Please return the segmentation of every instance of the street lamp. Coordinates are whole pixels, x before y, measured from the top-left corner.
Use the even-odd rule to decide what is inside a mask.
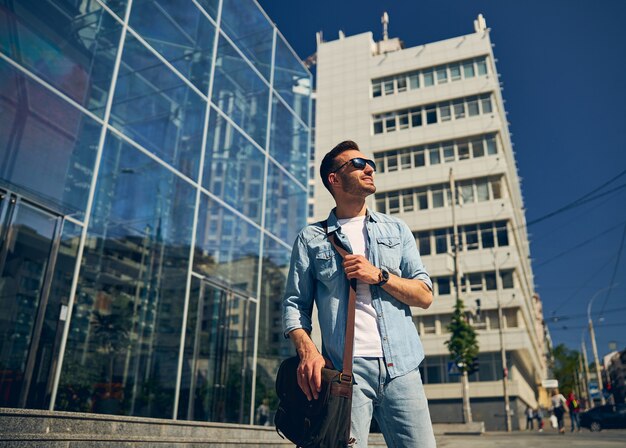
[[[594,294],[589,303],[587,309],[588,323],[590,336],[591,340],[595,363],[596,374],[597,376],[598,388],[600,392],[600,396],[601,404],[605,406],[606,402],[604,396],[602,393],[602,386],[603,386],[600,366],[595,337],[595,333],[591,317],[591,307],[595,299],[600,293],[604,291],[612,288],[618,285],[618,283],[615,283],[599,290]]]

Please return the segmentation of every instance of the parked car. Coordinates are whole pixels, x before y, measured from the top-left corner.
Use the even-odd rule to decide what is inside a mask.
[[[593,432],[599,431],[603,429],[614,428],[626,428],[626,403],[621,403],[616,405],[610,405],[598,406],[580,414],[580,423],[582,427],[588,428]]]

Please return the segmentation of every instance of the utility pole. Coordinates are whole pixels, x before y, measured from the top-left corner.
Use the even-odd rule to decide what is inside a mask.
[[[461,278],[459,264],[459,242],[458,227],[456,221],[455,211],[456,201],[456,187],[452,167],[449,172],[449,186],[451,193],[451,201],[454,248],[454,273],[456,286],[455,289],[457,303],[461,301]],[[463,408],[463,418],[465,423],[469,423],[473,422],[470,404],[469,391],[469,381],[467,369],[467,366],[463,366],[461,379]]]
[[[600,396],[601,405],[605,405],[606,403],[604,396],[602,392],[603,388],[603,383],[599,361],[598,353],[596,344],[595,335],[593,324],[591,318],[589,318],[589,330],[594,358],[595,364],[595,368],[597,377],[598,389]]]
[[[600,394],[601,405],[605,405],[606,401],[602,392],[603,390],[603,382],[595,337],[595,332],[593,327],[593,323],[591,317],[591,309],[593,302],[598,295],[602,292],[606,290],[610,289],[618,285],[615,283],[599,290],[595,293],[589,303],[587,308],[588,324],[595,364],[595,368],[597,376],[598,389]]]
[[[588,387],[588,382],[584,372],[582,353],[578,355],[579,361],[579,366],[578,370],[580,378],[580,391],[581,389],[580,395],[585,397],[587,403],[589,403],[590,399]]]
[[[590,408],[594,408],[594,401],[591,395],[589,387],[590,383],[590,376],[589,372],[587,355],[586,350],[586,346],[584,340],[584,332],[583,337],[581,344],[584,366],[585,377],[587,385],[587,395],[589,400],[589,404]]]
[[[500,287],[501,281],[499,267],[495,250],[492,249],[495,270],[496,284],[496,294],[499,325],[499,331],[500,351],[502,367],[502,381],[505,412],[505,426],[507,432],[511,432],[510,399],[509,399],[507,379],[508,381],[508,370],[506,360],[506,354],[503,333],[503,323],[504,325],[502,307],[500,297]]]

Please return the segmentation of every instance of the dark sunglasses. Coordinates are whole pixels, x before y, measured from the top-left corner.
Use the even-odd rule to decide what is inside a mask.
[[[358,157],[349,160],[340,166],[340,167],[330,173],[336,173],[348,164],[351,163],[355,168],[359,170],[363,170],[367,164],[376,172],[376,166],[375,161]]]

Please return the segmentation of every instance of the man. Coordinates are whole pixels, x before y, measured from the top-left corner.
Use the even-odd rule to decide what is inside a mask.
[[[350,253],[343,260],[333,247],[324,231],[324,221],[307,226],[299,234],[294,244],[283,307],[283,322],[285,334],[291,338],[299,356],[298,383],[309,400],[317,399],[321,384],[321,369],[327,363],[341,370],[350,279],[357,280],[353,369],[354,385],[351,424],[351,434],[359,448],[366,447],[371,419],[375,417],[389,447],[436,447],[427,403],[418,367],[424,357],[423,348],[412,319],[410,307],[428,308],[432,302],[432,283],[421,262],[414,237],[406,224],[395,218],[367,210],[364,199],[376,191],[374,181],[375,163],[364,156],[354,141],[343,141],[325,155],[320,167],[320,175],[325,186],[333,196],[336,204],[325,223],[329,234],[335,232],[340,244]],[[322,357],[310,337],[312,328],[311,313],[313,302],[317,305],[322,341]]]
[[[571,422],[571,433],[576,429],[580,432],[581,428],[580,427],[580,419],[579,415],[580,411],[580,404],[575,395],[573,391],[570,391],[566,403],[569,410]]]

